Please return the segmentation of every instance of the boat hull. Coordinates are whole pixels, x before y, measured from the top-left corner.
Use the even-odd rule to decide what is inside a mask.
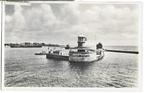
[[[97,61],[103,58],[104,54],[104,52],[102,51],[97,52],[99,53],[92,52],[94,53],[86,54],[74,53],[70,54],[69,59],[70,62],[79,62],[77,63],[84,62],[86,63],[93,62]]]
[[[76,63],[74,62],[78,63],[82,62],[80,63],[88,63],[97,61],[103,58],[104,54],[103,50],[102,52],[101,50],[99,54],[95,53],[97,52],[90,53],[92,54],[87,54],[73,53],[71,54],[70,52],[69,55],[62,55],[50,53],[46,54],[46,58],[50,59],[59,60],[65,60],[71,62],[72,62]]]
[[[75,55],[73,52],[73,54],[69,56],[69,61],[72,62],[92,62],[97,60],[97,56],[96,53],[90,54],[83,54],[77,53],[79,54],[75,53]]]
[[[69,56],[60,55],[50,54],[46,54],[46,58],[59,60],[67,60],[68,61],[69,60]]]

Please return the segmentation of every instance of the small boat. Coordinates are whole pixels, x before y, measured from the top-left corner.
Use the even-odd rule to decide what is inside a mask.
[[[51,50],[50,49],[49,53],[46,54],[46,58],[60,60],[68,60],[69,59],[68,50],[66,54],[64,49],[64,53],[63,50],[53,50],[55,51]]]
[[[39,53],[35,53],[35,55],[44,55],[48,54],[44,51],[43,51]]]

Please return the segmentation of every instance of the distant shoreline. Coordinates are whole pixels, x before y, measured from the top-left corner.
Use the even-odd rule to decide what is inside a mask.
[[[66,47],[64,45],[52,44],[39,43],[35,43],[26,42],[22,43],[6,43],[4,44],[6,48],[8,46],[11,48],[35,48],[38,47],[36,48],[40,47],[40,48],[44,46],[48,46],[57,47]]]

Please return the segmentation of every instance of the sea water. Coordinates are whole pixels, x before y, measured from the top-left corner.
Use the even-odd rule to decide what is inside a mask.
[[[138,64],[138,54],[117,53],[113,52],[105,52],[104,58],[96,62],[86,64],[82,63],[71,63],[67,61],[62,61],[50,59],[47,59],[45,55],[34,55],[34,53],[40,52],[44,49],[40,48],[5,48],[5,59],[4,61],[5,65],[4,82],[6,87],[96,87],[100,88],[104,87],[108,88],[109,87],[121,88],[124,87],[137,87],[138,85],[138,71],[139,73]],[[135,47],[128,47],[124,46],[126,47],[107,47],[107,49],[114,49],[133,50],[137,48]]]

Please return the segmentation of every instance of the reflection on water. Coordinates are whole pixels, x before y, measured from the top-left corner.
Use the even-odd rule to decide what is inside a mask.
[[[79,72],[83,73],[86,72],[86,70],[89,70],[90,68],[92,68],[93,65],[95,64],[95,62],[91,62],[91,63],[84,63],[82,62],[82,63],[69,62],[70,69],[76,70],[77,71],[77,74]],[[78,71],[77,70],[78,70]]]
[[[138,79],[137,75],[138,71],[138,55],[134,54],[111,53],[105,53],[105,57],[103,59],[96,62],[88,63],[73,63],[66,61],[62,61],[50,59],[46,59],[46,57],[42,55],[42,56],[38,55],[34,55],[34,53],[39,52],[43,49],[23,49],[13,48],[15,49],[10,48],[6,48],[5,51],[5,86],[10,87],[136,87]]]

